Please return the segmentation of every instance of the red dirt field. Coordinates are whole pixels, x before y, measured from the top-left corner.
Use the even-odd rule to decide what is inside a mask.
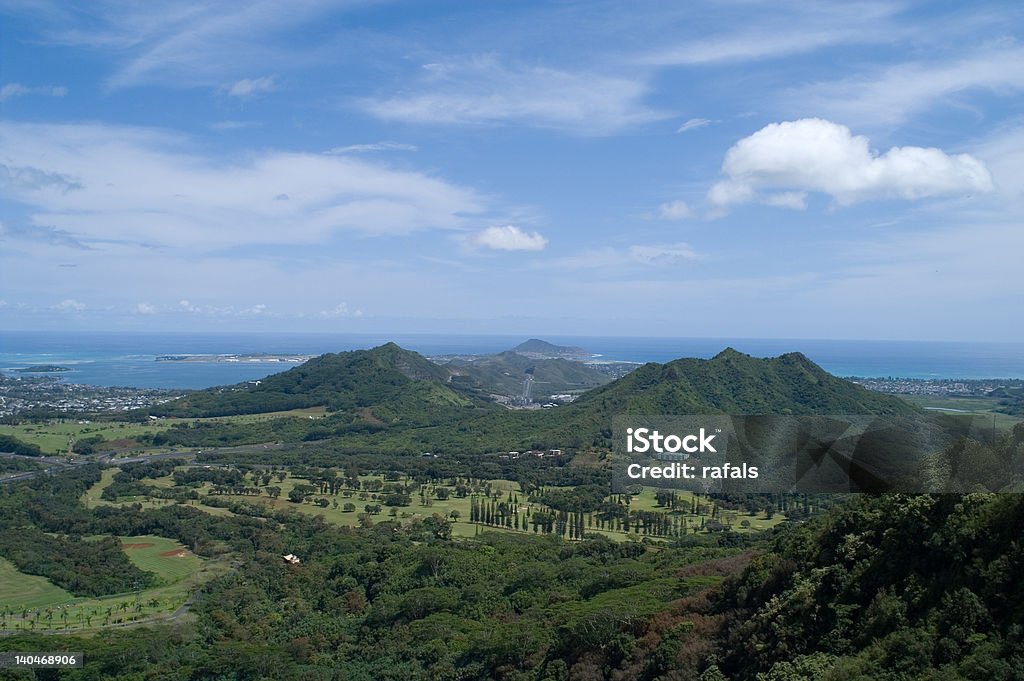
[[[140,542],[142,543],[123,543],[122,546],[125,549],[141,549],[153,547],[153,543]]]
[[[177,549],[173,550],[162,552],[158,555],[161,557],[185,557],[185,549]]]

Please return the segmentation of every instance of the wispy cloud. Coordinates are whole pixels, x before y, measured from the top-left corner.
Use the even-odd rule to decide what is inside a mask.
[[[410,144],[388,141],[373,143],[357,144],[335,147],[324,153],[331,154],[341,154],[362,153],[382,151],[416,151],[418,146]]]
[[[340,302],[332,308],[320,311],[320,316],[327,319],[334,319],[344,317],[361,317],[363,314],[362,310],[350,307],[347,302]]]
[[[249,97],[261,93],[270,92],[276,89],[276,84],[273,76],[267,76],[256,78],[239,80],[224,88],[224,92],[230,96],[242,98]]]
[[[509,251],[539,251],[544,249],[549,240],[537,232],[526,232],[516,226],[507,225],[505,226],[491,226],[473,235],[470,240],[474,245],[494,250]]]
[[[17,97],[36,95],[58,97],[62,97],[66,96],[68,91],[66,87],[60,86],[28,86],[18,83],[8,83],[0,87],[0,102]]]
[[[595,72],[569,71],[545,66],[504,63],[496,57],[488,55],[469,59],[424,65],[421,76],[416,84],[400,95],[361,99],[358,103],[363,110],[378,118],[412,123],[492,125],[510,123],[574,131],[583,134],[605,134],[628,127],[665,118],[667,114],[650,108],[642,102],[649,89],[643,77],[614,76]]]
[[[87,309],[86,305],[74,299],[65,299],[51,307],[51,309],[62,312],[79,312]]]
[[[213,130],[224,132],[229,131],[242,130],[254,127],[259,127],[261,123],[254,121],[225,120],[212,123],[208,126]]]
[[[742,21],[740,29],[724,28],[714,35],[665,44],[647,51],[638,59],[643,63],[659,66],[688,66],[765,60],[804,54],[832,46],[889,41],[902,30],[890,21],[902,8],[895,3],[774,3],[769,13],[761,13],[756,5],[738,7],[738,11],[746,14],[753,13],[754,20]]]
[[[190,137],[149,129],[93,125],[37,125],[0,123],[0,144],[13,167],[26,168],[29,163],[43,164],[29,178],[62,180],[9,182],[5,188],[8,198],[23,205],[33,225],[53,229],[52,235],[73,235],[79,241],[106,240],[203,249],[258,244],[315,243],[343,231],[367,234],[402,234],[425,229],[466,229],[468,216],[485,212],[484,201],[476,192],[420,172],[400,170],[345,156],[267,151],[239,157],[223,157],[199,148]],[[75,191],[68,191],[67,178],[74,178]]]
[[[778,101],[798,103],[800,112],[810,112],[863,125],[903,123],[915,115],[938,105],[957,102],[959,98],[982,92],[1004,95],[1024,91],[1024,68],[1016,68],[1024,62],[1024,47],[1014,44],[1005,44],[974,51],[956,59],[941,61],[913,62],[883,67],[856,77],[816,83],[791,90]]]
[[[694,262],[705,259],[705,255],[699,252],[688,243],[679,242],[666,244],[641,244],[620,248],[606,247],[589,249],[579,254],[557,258],[535,263],[536,267],[572,270],[605,270],[611,273],[621,270],[634,270],[641,267],[669,267],[688,262]]]
[[[0,223],[0,235],[17,239],[35,241],[89,251],[91,247],[69,232],[45,225],[23,225],[15,227],[7,224]]]
[[[46,189],[54,189],[64,193],[82,188],[81,184],[73,177],[63,173],[47,171],[28,165],[7,165],[0,162],[0,188],[13,193],[36,191]]]
[[[736,143],[726,154],[722,169],[727,178],[712,187],[707,196],[713,204],[723,206],[755,200],[760,190],[785,190],[783,194],[768,195],[768,203],[798,208],[805,206],[803,192],[812,191],[827,193],[843,206],[867,200],[891,198],[912,200],[935,196],[990,191],[993,187],[991,175],[983,163],[968,154],[950,156],[937,148],[895,147],[880,155],[873,152],[866,137],[853,135],[847,127],[823,119],[804,119],[769,125]]]
[[[90,47],[116,55],[119,62],[106,84],[113,89],[156,83],[181,87],[222,84],[226,77],[242,75],[256,64],[286,67],[308,59],[311,46],[295,44],[283,38],[289,30],[330,14],[344,11],[356,3],[339,4],[328,0],[297,0],[286,4],[264,1],[245,4],[204,2],[199,0],[164,4],[101,3],[79,8],[65,3],[51,7],[51,11],[42,12],[34,6],[30,11],[34,20],[47,24],[47,40],[60,44]]]
[[[668,220],[682,220],[691,217],[692,211],[690,207],[686,202],[679,200],[672,201],[660,204],[658,210],[658,215],[661,219]]]
[[[677,133],[681,133],[708,126],[713,122],[711,119],[703,118],[691,118],[679,126],[676,131]]]

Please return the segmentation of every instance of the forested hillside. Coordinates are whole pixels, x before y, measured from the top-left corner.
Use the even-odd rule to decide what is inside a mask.
[[[449,372],[419,355],[390,343],[373,349],[320,355],[299,366],[258,381],[195,392],[179,399],[150,409],[152,415],[163,416],[205,417],[270,412],[318,406],[326,407],[329,411],[354,413],[361,409],[370,421],[378,410],[385,416],[400,414],[408,418],[427,410],[442,410],[473,405],[469,398],[448,387]]]
[[[332,446],[353,451],[423,452],[494,451],[505,449],[610,447],[612,417],[624,414],[917,414],[916,408],[896,397],[872,392],[845,380],[833,377],[798,352],[767,359],[754,358],[728,349],[710,360],[681,359],[665,364],[649,363],[622,378],[591,390],[569,405],[547,410],[508,410],[474,400],[440,381],[446,370],[413,353],[391,344],[373,350],[327,355],[269,379],[256,388],[205,390],[159,408],[168,412],[227,413],[241,402],[254,411],[271,411],[271,406],[324,404],[339,411],[332,417],[314,422],[299,419],[257,424],[206,424],[192,428],[173,428],[158,436],[159,444],[212,445],[339,438]]]
[[[721,669],[729,679],[779,681],[792,679],[877,680],[924,679],[1006,681],[1024,678],[1024,543],[1024,498],[1020,495],[980,495],[858,496],[845,505],[778,539],[774,550],[756,559],[743,575],[728,584],[721,606],[732,618],[722,642]]]

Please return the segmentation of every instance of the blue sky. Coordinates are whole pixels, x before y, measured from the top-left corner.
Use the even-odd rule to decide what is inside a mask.
[[[1024,6],[1008,3],[608,2],[268,2],[0,2],[0,329],[261,330],[888,339],[1019,340],[1024,332],[1024,43]]]

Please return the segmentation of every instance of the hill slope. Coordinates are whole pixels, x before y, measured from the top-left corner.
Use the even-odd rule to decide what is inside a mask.
[[[833,376],[800,353],[789,353],[773,358],[759,359],[728,348],[709,360],[686,358],[663,364],[650,363],[606,386],[588,393],[574,404],[575,409],[609,415],[628,413],[639,414],[895,414],[917,413],[915,409],[898,398],[869,391],[848,381]]]
[[[513,449],[610,447],[613,417],[624,414],[665,415],[702,414],[914,414],[916,409],[898,398],[872,392],[830,375],[798,352],[767,359],[754,358],[728,349],[710,360],[681,359],[665,364],[647,364],[622,378],[588,392],[568,406],[543,410],[506,410],[475,400],[445,382],[448,370],[391,344],[370,350],[326,355],[264,381],[257,387],[243,386],[199,392],[158,408],[154,413],[192,415],[221,415],[320,405],[342,412],[330,418],[276,429],[269,424],[220,425],[205,432],[163,434],[167,442],[193,445],[336,438],[340,450],[404,452],[490,452]]]
[[[589,354],[582,348],[574,346],[560,346],[536,338],[532,338],[514,347],[511,351],[528,357],[539,359],[554,358],[577,359],[587,358]]]
[[[1024,554],[1019,531],[1024,524],[1024,499],[1019,495],[864,495],[780,539],[774,551],[755,560],[743,576],[731,583],[721,605],[731,610],[732,624],[723,643],[722,678],[754,681],[758,679],[950,679],[1010,680],[1024,678],[1024,647],[1019,626],[1024,619]]]
[[[532,373],[534,380],[533,394],[541,396],[593,388],[612,381],[611,377],[580,362],[561,358],[551,359],[534,359],[514,351],[507,351],[501,353],[469,359],[454,359],[443,365],[453,372],[466,377],[474,386],[481,390],[511,397],[521,395],[523,388],[523,382],[528,372]]]
[[[200,391],[151,409],[153,415],[196,417],[257,413],[321,406],[333,411],[348,411],[385,408],[396,411],[469,406],[472,400],[448,386],[449,372],[416,353],[404,350],[392,342],[373,349],[320,355],[299,366],[259,381]]]
[[[683,414],[764,414],[787,415],[836,414],[916,414],[916,409],[898,398],[869,391],[848,381],[832,376],[800,353],[790,353],[772,358],[755,358],[728,348],[709,360],[686,358],[663,364],[650,363],[606,386],[588,392],[569,408],[580,418],[591,422],[610,423],[611,417],[622,414],[672,415]]]
[[[474,432],[486,441],[518,448],[534,446],[569,448],[610,445],[612,418],[624,414],[653,415],[717,414],[829,415],[836,414],[910,415],[919,413],[915,407],[896,397],[872,392],[848,381],[832,376],[801,354],[791,353],[768,359],[755,358],[727,348],[710,360],[686,358],[663,364],[649,363],[621,378],[586,393],[570,405],[543,411],[500,412],[483,416],[474,426]]]

